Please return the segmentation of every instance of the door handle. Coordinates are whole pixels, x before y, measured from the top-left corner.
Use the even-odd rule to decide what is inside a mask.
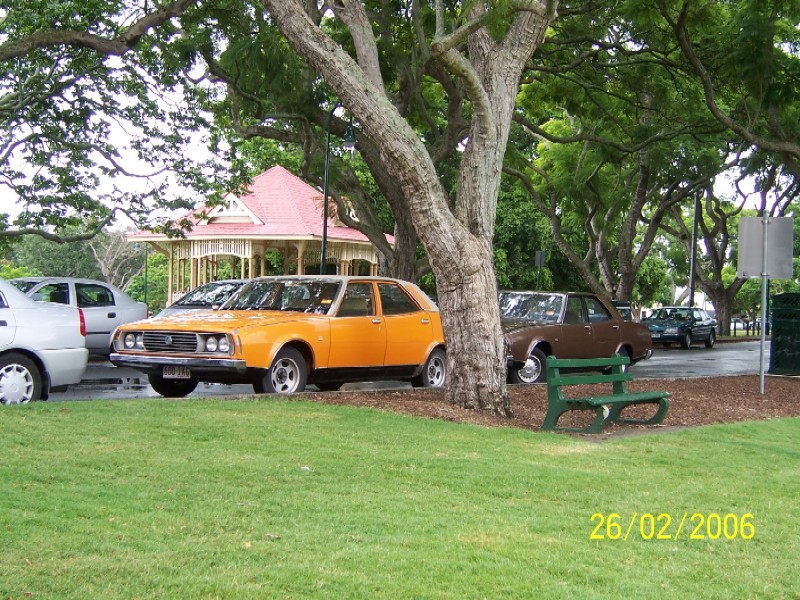
[[[430,322],[431,321],[427,318],[422,318],[421,321],[422,324],[429,324]]]
[[[116,316],[117,316],[115,312],[111,312],[107,314],[108,318],[116,318]]]
[[[8,325],[7,321],[3,320],[0,320],[0,326],[8,326]]]
[[[371,321],[372,323],[377,325],[382,323],[382,320],[377,318],[373,318]]]

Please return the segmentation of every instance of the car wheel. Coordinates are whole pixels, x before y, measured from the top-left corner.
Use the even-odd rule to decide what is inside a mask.
[[[546,357],[543,351],[538,348],[534,348],[522,369],[512,371],[509,375],[509,379],[511,383],[521,383],[526,384],[541,383],[546,381],[546,368],[545,370]]]
[[[422,372],[412,380],[412,387],[436,388],[440,388],[445,385],[447,372],[446,355],[445,351],[440,348],[435,348],[430,354],[426,361]]]
[[[178,379],[174,380],[170,379],[165,379],[160,375],[148,374],[148,381],[155,392],[164,397],[173,397],[178,398],[187,396],[194,391],[198,384],[198,381],[190,379]]]
[[[270,367],[259,384],[253,385],[256,393],[270,393],[287,394],[301,392],[305,389],[307,378],[306,363],[301,353],[296,349],[289,347],[284,347],[277,354]]]
[[[42,375],[35,363],[23,354],[11,353],[0,358],[0,404],[24,404],[40,399],[42,392]]]
[[[708,337],[705,341],[705,347],[710,349],[714,347],[716,339],[715,331],[712,329]]]
[[[682,338],[680,342],[680,344],[683,349],[687,349],[691,346],[692,342],[692,337],[691,332],[686,332]]]

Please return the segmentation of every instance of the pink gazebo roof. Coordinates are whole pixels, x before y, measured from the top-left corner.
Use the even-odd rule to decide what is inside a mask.
[[[244,237],[254,239],[313,239],[322,237],[322,192],[281,166],[275,166],[254,178],[246,193],[242,196],[226,195],[227,204],[193,211],[183,217],[194,224],[193,228],[185,234],[187,238],[205,238]],[[358,231],[340,224],[329,215],[327,234],[329,241],[344,241],[369,243],[368,237]],[[140,231],[131,236],[141,239],[163,239],[163,235]],[[194,215],[205,212],[208,219],[199,218]],[[389,244],[394,244],[394,237],[386,234]],[[330,207],[335,211],[335,204]]]

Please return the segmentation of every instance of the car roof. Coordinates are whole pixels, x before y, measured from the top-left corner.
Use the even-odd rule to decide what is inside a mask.
[[[411,283],[404,280],[389,277],[365,275],[361,276],[357,275],[339,275],[327,274],[323,275],[317,274],[308,274],[306,275],[282,275],[266,276],[254,278],[248,281],[290,280],[324,280],[342,282],[365,280],[384,281],[398,283]]]
[[[87,278],[66,277],[54,276],[33,276],[29,277],[20,277],[12,279],[11,281],[25,281],[38,283],[45,282],[79,283],[98,284],[106,286],[118,290],[120,289],[116,286],[108,282],[100,280]]]

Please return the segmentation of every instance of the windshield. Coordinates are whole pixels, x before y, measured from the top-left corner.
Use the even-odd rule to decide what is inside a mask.
[[[689,320],[691,312],[686,308],[661,308],[650,318],[655,319],[666,319]]]
[[[312,280],[256,280],[242,287],[240,291],[220,308],[220,310],[272,310],[289,311],[320,314],[327,314],[340,289],[340,283],[322,280]]]
[[[232,293],[239,289],[245,282],[213,282],[201,286],[191,291],[175,302],[174,306],[202,306],[204,307],[219,306],[230,297]]]
[[[547,323],[558,323],[562,311],[564,296],[560,294],[534,293],[502,292],[499,296],[501,315],[503,319],[519,319]]]
[[[10,280],[11,284],[24,293],[26,293],[38,283],[37,281],[19,280]]]

